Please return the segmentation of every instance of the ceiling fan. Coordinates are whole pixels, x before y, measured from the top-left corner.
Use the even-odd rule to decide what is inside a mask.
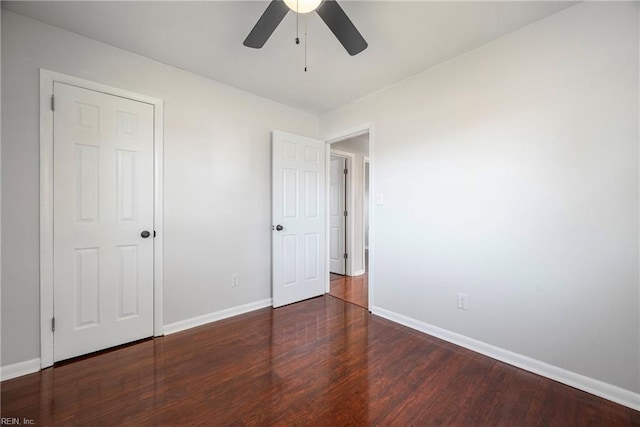
[[[339,4],[334,0],[272,0],[265,11],[242,44],[248,47],[255,48],[262,48],[266,42],[286,15],[289,10],[303,14],[315,11],[325,23],[351,56],[355,55],[367,48],[368,44],[356,28]]]

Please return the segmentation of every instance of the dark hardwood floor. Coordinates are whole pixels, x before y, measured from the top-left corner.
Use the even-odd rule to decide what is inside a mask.
[[[360,306],[364,308],[368,308],[368,273],[358,276],[351,277],[349,276],[344,276],[331,273],[330,279],[330,290],[329,294],[335,297]]]
[[[32,418],[37,426],[74,425],[109,426],[281,425],[318,426],[368,425],[541,426],[617,426],[640,425],[640,413],[371,315],[366,309],[326,295],[275,310],[267,308],[183,332],[106,352],[2,383],[1,398],[2,417]]]

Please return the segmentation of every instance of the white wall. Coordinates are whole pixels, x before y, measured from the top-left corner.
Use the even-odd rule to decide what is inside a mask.
[[[320,126],[322,135],[333,135],[371,121],[375,126],[375,191],[384,193],[384,206],[375,206],[374,299],[376,306],[636,393],[640,391],[639,228],[639,131],[638,2],[589,2],[581,3],[423,73],[389,89],[322,116]],[[456,309],[457,291],[470,294],[469,311]]]
[[[317,137],[319,121],[316,117],[212,81],[3,10],[2,17],[2,158],[2,366],[39,357],[39,168],[38,69],[42,68],[165,99],[165,184],[164,319],[167,324],[271,297],[270,276],[271,219],[270,194],[270,130],[275,129]],[[239,273],[240,287],[230,288],[231,273]]]

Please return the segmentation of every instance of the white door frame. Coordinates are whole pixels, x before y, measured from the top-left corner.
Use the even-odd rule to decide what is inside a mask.
[[[363,268],[366,274],[367,269],[366,264],[365,255],[368,248],[367,243],[366,235],[368,218],[365,218],[363,214],[363,225],[362,223],[363,231],[363,254],[362,252],[363,260]],[[364,156],[362,166],[362,190],[363,200],[366,191],[367,169],[367,164],[371,167],[369,156]],[[367,216],[370,216],[371,212],[368,205],[367,208]],[[369,189],[369,201],[371,198],[371,187]],[[370,170],[369,171],[369,175],[371,175]],[[369,187],[370,187],[370,180],[369,182]]]
[[[355,205],[353,200],[354,188],[353,172],[355,161],[355,154],[337,150],[331,149],[329,159],[331,155],[334,155],[346,159],[346,168],[348,172],[345,178],[346,182],[346,201],[345,208],[348,212],[345,232],[346,237],[345,250],[348,255],[345,266],[345,276],[353,276],[353,255],[355,251],[354,244],[354,236],[355,224],[354,209]],[[327,229],[329,228],[329,224],[327,222]],[[330,202],[328,198],[326,202]]]
[[[54,337],[51,324],[54,313],[53,248],[53,115],[51,106],[54,82],[57,82],[154,105],[154,230],[156,234],[154,241],[154,336],[163,336],[163,100],[43,69],[40,69],[40,344],[40,362],[42,369],[53,365]]]
[[[325,143],[329,146],[326,152],[327,159],[326,188],[326,200],[328,201],[330,196],[329,194],[330,156],[332,151],[329,145],[369,133],[369,171],[370,175],[369,188],[369,245],[368,302],[369,312],[374,305],[374,302],[375,270],[373,261],[375,252],[374,238],[375,232],[374,198],[370,196],[374,193],[375,188],[374,171],[374,145],[375,136],[374,123],[370,122],[335,134],[329,138],[325,138]],[[326,260],[326,293],[330,292],[330,279],[329,262],[330,258],[329,247],[329,237],[327,232],[327,241],[325,254]],[[327,225],[329,222],[329,208],[327,203],[325,207]],[[352,213],[354,209],[350,206]],[[363,253],[363,262],[364,260],[364,251]],[[353,187],[349,188],[353,191]],[[351,228],[353,231],[353,224]]]

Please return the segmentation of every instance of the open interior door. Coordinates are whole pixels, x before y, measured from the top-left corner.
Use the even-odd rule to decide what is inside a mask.
[[[329,217],[329,256],[330,272],[342,275],[346,274],[346,185],[346,159],[338,156],[331,155],[330,160]]]
[[[325,290],[325,145],[323,141],[282,132],[274,131],[272,135],[272,224],[272,283],[273,307],[278,307],[321,295]]]

